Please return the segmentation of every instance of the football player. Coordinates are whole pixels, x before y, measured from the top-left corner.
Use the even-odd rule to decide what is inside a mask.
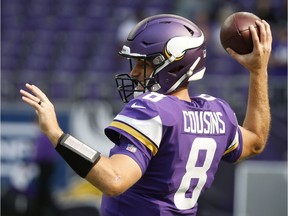
[[[241,127],[234,113],[228,103],[217,97],[203,94],[191,96],[188,92],[189,81],[202,79],[205,71],[206,46],[203,33],[194,23],[182,17],[169,14],[161,14],[146,18],[137,24],[131,31],[125,44],[119,54],[130,60],[131,70],[130,74],[122,74],[116,75],[116,83],[122,100],[127,103],[123,109],[105,130],[107,137],[116,144],[111,150],[109,157],[101,156],[101,154],[76,138],[62,131],[58,124],[53,104],[39,88],[34,85],[26,84],[27,90],[20,90],[23,101],[30,105],[35,109],[39,119],[39,125],[59,153],[74,170],[79,175],[101,190],[103,194],[101,211],[103,216],[110,216],[114,215],[123,216],[153,216],[196,215],[198,198],[212,184],[218,165],[221,160],[234,163],[254,155],[260,154],[263,150],[269,133],[270,117],[267,82],[268,77],[267,70],[271,49],[272,38],[269,24],[264,21],[255,21],[260,30],[259,38],[254,27],[249,28],[253,38],[254,48],[252,54],[240,55],[228,48],[227,52],[249,71],[250,75],[249,97],[245,119]]]

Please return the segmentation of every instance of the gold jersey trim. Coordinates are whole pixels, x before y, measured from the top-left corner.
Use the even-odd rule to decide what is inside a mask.
[[[132,127],[124,123],[116,121],[114,121],[109,125],[111,126],[122,130],[125,131],[131,135],[146,146],[152,153],[154,157],[158,151],[158,149],[154,144],[153,142],[152,142],[146,137],[138,131],[136,130]]]
[[[231,147],[224,152],[224,156],[225,155],[231,152],[237,148],[239,144],[239,142],[236,143]]]

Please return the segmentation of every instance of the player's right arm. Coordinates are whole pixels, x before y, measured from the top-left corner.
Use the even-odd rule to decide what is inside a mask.
[[[272,36],[269,24],[265,21],[255,21],[260,30],[260,35],[258,36],[255,28],[250,26],[250,33],[251,31],[254,47],[253,52],[245,55],[240,55],[228,48],[227,52],[241,64],[250,72],[250,77],[248,101],[245,118],[242,127],[240,127],[243,139],[243,149],[239,160],[242,160],[246,158],[260,153],[264,150],[268,137],[270,126],[271,117],[270,116],[270,110],[268,92],[268,64],[271,52]]]

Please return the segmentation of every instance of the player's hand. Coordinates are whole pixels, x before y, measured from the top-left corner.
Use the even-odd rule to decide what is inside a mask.
[[[27,84],[25,85],[29,92],[22,89],[21,88],[20,92],[22,96],[22,100],[35,109],[36,115],[37,113],[39,125],[41,129],[47,136],[53,144],[55,147],[56,145],[58,140],[61,135],[62,135],[63,131],[59,127],[55,111],[54,106],[47,97],[38,87],[34,85]]]
[[[271,31],[270,26],[265,20],[262,20],[262,22],[257,20],[256,23],[259,29],[259,35],[258,37],[257,30],[252,26],[250,26],[250,31],[252,35],[253,45],[254,45],[253,50],[250,54],[240,55],[231,49],[227,47],[227,52],[241,64],[252,73],[254,74],[263,73],[263,71],[267,71],[270,56],[272,44],[272,35]]]

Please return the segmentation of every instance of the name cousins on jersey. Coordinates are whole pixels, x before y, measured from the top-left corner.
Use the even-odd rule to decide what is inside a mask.
[[[184,132],[189,133],[210,134],[224,134],[225,132],[225,122],[221,119],[222,117],[223,116],[221,112],[203,111],[181,111],[183,112],[184,124]]]

